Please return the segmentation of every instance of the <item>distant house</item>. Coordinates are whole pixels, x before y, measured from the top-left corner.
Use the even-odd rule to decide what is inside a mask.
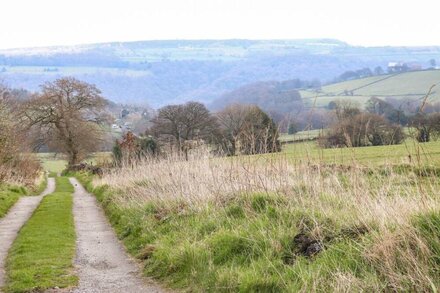
[[[402,62],[389,62],[388,65],[388,72],[391,73],[395,73],[404,72],[408,71],[408,66],[406,63]]]
[[[389,62],[388,65],[388,72],[391,73],[395,73],[411,71],[415,71],[422,70],[423,68],[421,64],[414,62],[408,62],[410,63],[402,62]]]

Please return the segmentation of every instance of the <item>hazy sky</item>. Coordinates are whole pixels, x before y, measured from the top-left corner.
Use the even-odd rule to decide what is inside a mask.
[[[160,39],[217,39],[240,38],[259,39],[336,38],[355,45],[373,46],[378,45],[440,45],[440,0],[434,0],[332,0],[165,0],[34,0],[0,0],[0,48],[57,45],[66,45],[114,41],[126,41]]]

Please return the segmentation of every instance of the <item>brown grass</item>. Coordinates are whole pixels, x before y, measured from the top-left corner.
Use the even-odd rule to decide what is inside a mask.
[[[206,152],[195,156],[188,161],[183,161],[174,156],[164,159],[148,159],[137,164],[110,171],[101,178],[97,178],[93,181],[94,186],[108,185],[115,194],[114,202],[121,207],[141,207],[148,203],[157,203],[163,206],[171,205],[176,202],[193,211],[202,210],[208,205],[222,207],[235,197],[255,193],[273,194],[284,198],[282,209],[289,211],[303,211],[308,217],[310,232],[315,238],[322,239],[329,234],[329,229],[337,230],[344,227],[366,227],[369,232],[369,240],[360,245],[364,261],[373,268],[379,279],[368,284],[346,271],[334,271],[330,286],[337,292],[346,292],[368,290],[398,291],[410,288],[417,291],[431,290],[436,282],[432,278],[432,263],[430,259],[432,253],[424,239],[415,230],[411,223],[415,215],[425,214],[440,209],[438,176],[431,175],[421,176],[417,166],[408,167],[403,171],[395,166],[367,167],[354,164],[350,166],[330,165],[319,162],[303,164],[294,163],[283,155],[273,155],[221,158],[210,158]],[[320,274],[317,273],[315,288],[320,288]],[[329,227],[321,218],[328,219],[333,227]]]
[[[14,185],[27,186],[29,187],[38,185],[41,180],[41,176],[43,175],[40,163],[37,160],[34,155],[28,154],[20,154],[15,157],[7,162],[0,165],[0,183],[6,183]]]
[[[350,217],[352,221],[368,223],[374,222],[380,226],[385,226],[394,223],[404,225],[413,214],[433,210],[440,206],[438,199],[439,181],[431,177],[421,177],[410,171],[400,174],[394,171],[392,166],[381,168],[371,168],[359,166],[347,166],[316,164],[293,164],[284,155],[274,155],[239,157],[220,159],[205,155],[184,162],[176,157],[164,159],[147,159],[137,164],[112,170],[100,178],[95,179],[94,186],[107,185],[119,191],[121,204],[144,204],[151,201],[182,201],[194,207],[210,202],[222,203],[228,198],[241,194],[260,193],[274,193],[287,197],[292,204],[317,211],[327,215],[338,214],[343,217]]]

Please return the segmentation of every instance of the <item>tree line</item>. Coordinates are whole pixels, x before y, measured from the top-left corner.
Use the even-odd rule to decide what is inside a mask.
[[[126,134],[121,141],[117,141],[113,151],[116,158],[127,158],[138,157],[141,152],[156,155],[160,153],[159,148],[168,153],[176,153],[187,159],[190,151],[203,145],[209,147],[213,154],[230,156],[241,154],[256,154],[280,151],[281,147],[278,138],[278,128],[270,116],[255,105],[246,105],[234,104],[216,113],[212,113],[201,103],[192,101],[178,105],[169,105],[159,109],[155,118],[151,119],[152,125],[143,136],[136,137],[131,133]]]
[[[4,161],[8,160],[8,156],[17,157],[15,155],[26,151],[18,145],[28,145],[28,150],[37,150],[43,146],[66,155],[70,166],[80,163],[92,152],[99,151],[110,131],[110,125],[114,119],[109,114],[107,110],[108,102],[97,87],[70,77],[65,77],[42,85],[40,91],[21,100],[16,96],[10,100],[15,102],[14,106],[2,101],[0,105],[2,131],[0,135],[0,158]],[[158,155],[165,152],[175,152],[186,158],[191,150],[202,145],[209,146],[210,151],[218,155],[256,154],[258,153],[280,151],[277,126],[270,117],[257,106],[247,105],[234,105],[212,114],[203,104],[196,102],[188,102],[180,105],[169,105],[161,108],[150,122],[151,126],[146,132],[138,135],[129,133],[115,143],[114,154],[117,159],[148,154]],[[26,144],[22,138],[14,133],[21,133],[26,139]]]
[[[11,169],[27,169],[19,165],[27,160],[19,159],[24,154],[43,146],[66,155],[70,166],[80,163],[91,153],[100,150],[108,135],[113,118],[108,112],[108,102],[97,87],[70,77],[66,77],[42,85],[40,91],[25,97],[22,92],[0,87],[0,166],[8,165]],[[255,105],[232,104],[216,112],[209,111],[206,106],[198,102],[191,101],[181,104],[164,106],[158,110],[150,121],[145,132],[136,134],[129,132],[114,143],[113,152],[116,161],[139,159],[147,155],[159,156],[172,152],[187,160],[192,150],[203,146],[208,148],[211,153],[221,156],[248,155],[275,152],[280,151],[279,128],[270,115]],[[406,137],[403,126],[407,126],[416,131],[415,138],[421,142],[427,142],[440,136],[440,115],[435,106],[424,101],[415,114],[410,116],[399,108],[395,108],[391,103],[372,97],[363,111],[356,103],[345,101],[334,101],[326,114],[325,133],[318,139],[318,144],[323,147],[356,147],[374,145],[400,144]],[[298,129],[291,123],[287,129],[293,132]]]

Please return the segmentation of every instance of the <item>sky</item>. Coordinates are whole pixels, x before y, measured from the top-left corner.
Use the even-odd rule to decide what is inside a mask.
[[[68,45],[120,41],[179,39],[279,39],[332,38],[341,40],[353,45],[370,46],[415,46],[440,45],[440,0],[362,0],[300,0],[116,0],[0,0],[0,49],[60,45]]]

